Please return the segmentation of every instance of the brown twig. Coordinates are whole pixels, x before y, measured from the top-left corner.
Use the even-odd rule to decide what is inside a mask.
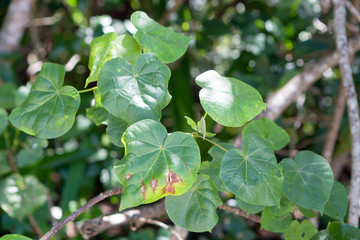
[[[175,4],[172,8],[165,12],[159,20],[159,22],[161,25],[165,25],[167,22],[171,14],[176,12],[179,8],[184,2],[186,0],[175,0]]]
[[[34,218],[33,214],[30,214],[28,215],[29,221],[32,227],[35,234],[39,237],[41,237],[43,234],[40,227],[39,226]]]
[[[120,194],[124,193],[122,188],[116,188],[114,189],[108,190],[100,194],[93,198],[84,205],[71,214],[56,225],[45,234],[40,240],[47,240],[51,239],[54,235],[68,223],[72,221],[78,216],[85,211],[97,203],[111,196]]]
[[[345,1],[345,3],[346,7],[353,16],[360,22],[360,14],[359,12],[353,4],[349,1]]]
[[[345,24],[346,22],[346,12],[344,2],[343,0],[333,0],[334,8],[334,18],[336,38],[336,44],[339,55],[339,65],[344,87],[346,91],[347,98],[348,116],[350,124],[350,128],[352,144],[351,152],[352,154],[352,161],[351,184],[349,196],[350,203],[349,206],[349,214],[348,223],[356,228],[358,227],[359,219],[360,205],[359,207],[360,191],[360,129],[359,108],[357,100],[357,96],[355,88],[349,59],[348,47]]]
[[[138,220],[144,223],[146,223],[158,226],[167,230],[173,234],[178,240],[183,240],[183,239],[178,232],[171,228],[166,224],[160,221],[149,218],[141,217],[139,217]]]
[[[333,115],[333,120],[332,118],[331,124],[327,133],[326,140],[323,148],[322,155],[330,164],[332,161],[332,157],[335,145],[340,127],[342,120],[344,112],[346,100],[346,94],[345,89],[341,83],[339,90],[337,101]]]
[[[232,213],[238,215],[255,222],[257,223],[261,223],[261,217],[257,215],[252,214],[248,214],[244,211],[239,208],[230,206],[226,204],[224,204],[222,205],[218,208]]]

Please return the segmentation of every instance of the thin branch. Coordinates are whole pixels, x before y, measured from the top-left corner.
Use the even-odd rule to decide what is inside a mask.
[[[177,232],[164,223],[160,221],[149,218],[141,217],[139,217],[138,220],[142,222],[158,226],[167,230],[173,234],[178,240],[183,240],[183,239],[178,232]]]
[[[226,204],[224,204],[222,205],[218,208],[232,213],[238,215],[255,222],[260,223],[261,223],[261,217],[257,215],[252,214],[248,214],[244,211],[239,208],[230,206]]]
[[[349,1],[345,1],[345,3],[346,7],[355,18],[360,22],[360,14],[359,12],[353,4]]]
[[[323,148],[322,155],[330,164],[332,161],[332,157],[335,145],[340,127],[342,120],[344,112],[346,100],[346,94],[345,89],[341,83],[339,90],[338,96],[335,108],[333,115],[333,120],[332,118],[331,124],[327,133],[326,140]]]
[[[347,49],[348,45],[347,41],[345,24],[346,22],[346,12],[344,2],[343,0],[333,0],[334,8],[334,18],[336,38],[336,45],[340,56],[339,59],[339,65],[343,84],[346,90],[347,99],[348,115],[350,126],[352,145],[351,151],[352,155],[352,161],[351,184],[349,196],[350,203],[348,223],[356,228],[358,227],[359,219],[360,205],[359,207],[360,191],[360,129],[359,108],[357,100],[357,96],[355,88]]]
[[[167,22],[171,14],[176,12],[179,8],[184,2],[186,0],[175,0],[175,5],[163,14],[159,21],[159,22],[161,25],[165,25]]]
[[[28,215],[29,221],[32,227],[35,234],[39,237],[41,237],[43,233],[42,233],[41,229],[37,223],[33,215],[31,214]]]
[[[124,193],[122,188],[116,188],[114,189],[108,190],[100,194],[93,198],[84,205],[71,214],[56,225],[45,234],[40,240],[47,240],[51,239],[54,235],[68,223],[72,221],[78,216],[85,211],[97,203],[111,196],[120,194]]]
[[[300,73],[296,75],[286,84],[280,89],[276,92],[269,96],[267,100],[267,105],[266,112],[263,112],[264,116],[272,120],[276,119],[284,112],[287,107],[297,99],[299,95],[305,91],[318,80],[327,69],[333,67],[338,63],[339,59],[339,54],[335,51],[325,56],[314,62],[308,63]],[[348,47],[349,54],[352,55],[360,49],[360,34],[359,34],[350,39]]]

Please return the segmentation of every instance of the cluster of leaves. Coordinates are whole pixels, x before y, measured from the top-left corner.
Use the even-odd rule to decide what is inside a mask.
[[[113,144],[125,148],[125,157],[116,163],[114,169],[123,188],[120,210],[156,201],[164,197],[169,218],[176,224],[193,232],[211,231],[218,221],[216,210],[223,203],[218,192],[227,191],[235,196],[238,206],[250,214],[261,213],[261,228],[274,232],[283,232],[286,239],[306,239],[335,238],[340,234],[356,234],[356,229],[339,222],[330,223],[328,229],[320,232],[308,221],[292,220],[292,213],[296,207],[307,217],[313,216],[315,210],[343,222],[347,209],[347,195],[345,187],[334,180],[331,168],[325,159],[311,151],[300,151],[294,160],[287,158],[278,162],[273,151],[283,148],[289,141],[287,133],[273,122],[267,119],[253,120],[266,106],[257,90],[237,79],[224,77],[212,69],[197,76],[196,82],[201,89],[199,96],[204,112],[219,124],[229,127],[241,127],[248,123],[242,130],[242,150],[225,143],[216,143],[207,138],[215,135],[206,131],[205,116],[197,123],[190,118],[186,119],[195,132],[191,133],[177,132],[169,133],[160,122],[162,110],[168,105],[171,99],[168,88],[171,71],[165,64],[173,62],[183,55],[190,42],[189,38],[173,32],[155,22],[143,12],[135,12],[130,18],[137,30],[135,36],[109,33],[92,40],[89,63],[90,74],[85,85],[96,82],[98,86],[93,88],[95,105],[87,109],[87,116],[97,125],[106,124],[109,137]],[[80,92],[70,86],[63,86],[65,71],[61,65],[46,62],[23,104],[13,110],[8,119],[16,128],[28,134],[41,138],[56,138],[65,134],[73,126],[80,103]],[[44,195],[45,188],[34,176],[23,177],[13,174],[0,183],[0,205],[10,216],[23,218],[47,200],[36,197]],[[199,146],[195,140],[199,137],[215,144],[209,151],[212,161],[201,161]],[[32,143],[29,139],[29,151],[36,158],[41,153],[36,146],[43,143]],[[6,112],[0,111],[0,118],[7,119]],[[0,127],[0,131],[6,131],[7,121]],[[6,192],[1,189],[17,189],[13,192]],[[26,212],[19,207],[26,205]]]

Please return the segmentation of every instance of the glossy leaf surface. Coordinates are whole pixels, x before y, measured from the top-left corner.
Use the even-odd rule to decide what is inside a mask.
[[[194,185],[185,193],[179,196],[167,196],[165,200],[167,212],[170,218],[175,224],[192,232],[201,232],[210,231],[218,223],[218,217],[216,210],[222,203],[216,188],[213,183],[209,180],[209,176],[203,175],[199,175]]]
[[[284,238],[287,240],[309,240],[312,236],[318,232],[317,228],[308,220],[304,219],[300,224],[297,220],[291,222],[291,224],[289,228],[284,231]]]
[[[301,151],[296,156],[294,160],[288,158],[281,161],[280,164],[283,168],[283,172],[285,180],[283,186],[283,192],[289,200],[305,208],[312,209],[317,209],[322,214],[325,205],[329,198],[334,180],[331,168],[326,160],[322,157],[310,151]]]
[[[147,53],[141,55],[133,66],[123,58],[115,58],[105,63],[101,71],[98,82],[98,88],[101,95],[101,101],[106,110],[116,117],[121,118],[129,124],[136,122],[143,119],[149,119],[160,120],[161,116],[161,111],[169,102],[171,97],[168,91],[168,83],[170,76],[170,71],[168,67],[162,63],[154,54]]]
[[[118,57],[122,57],[132,64],[134,64],[136,60],[141,54],[141,49],[139,45],[135,39],[131,36],[127,34],[122,35],[118,36],[115,32],[110,32],[92,40],[90,47],[89,66],[90,74],[86,81],[85,88],[89,83],[97,81],[102,67],[105,63],[110,60]]]
[[[347,196],[348,196],[346,189],[340,182],[336,181],[335,181],[333,185],[330,197],[324,208],[324,214],[325,214],[333,218],[338,220],[343,221],[348,209],[348,200]]]
[[[145,12],[137,11],[131,15],[131,21],[138,30],[135,35],[136,40],[140,43],[143,48],[144,53],[149,52],[156,54],[161,61],[165,63],[170,63],[175,61],[181,57],[186,51],[190,41],[190,38],[187,37],[174,32],[161,25],[150,18],[148,16]]]
[[[1,240],[30,240],[32,239],[18,234],[9,234],[2,236],[0,239]]]
[[[153,120],[147,119],[138,122],[130,126],[123,135],[122,140],[125,144],[126,156],[115,165],[115,171],[121,183],[124,188],[124,192],[122,196],[120,210],[146,203],[151,203],[167,195],[180,195],[187,191],[195,182],[200,165],[200,152],[198,146],[193,138],[189,135],[184,133],[178,132],[167,134],[166,128],[161,124]]]
[[[210,176],[211,181],[214,183],[218,190],[219,191],[228,191],[224,184],[220,178],[220,169],[222,161],[223,158],[226,152],[222,149],[216,146],[212,146],[208,152],[208,154],[212,157],[212,161],[204,161],[201,163],[200,170],[199,170],[201,174],[204,174]],[[224,148],[228,150],[231,149],[235,149],[236,147],[230,144],[222,143],[218,144]]]
[[[75,114],[76,114],[80,104],[80,97],[78,92],[73,86],[67,86],[63,87],[63,83],[65,74],[65,70],[63,66],[51,63],[45,63],[42,67],[40,73],[31,89],[31,90],[25,102],[20,106],[13,110],[9,117],[9,119],[14,126],[28,134],[43,138],[56,138],[66,133],[72,126],[75,120]]]
[[[202,88],[199,94],[201,104],[206,112],[217,122],[225,126],[236,127],[240,127],[255,117],[265,108],[266,104],[262,101],[262,97],[257,90],[241,81],[234,78],[223,77],[213,70],[210,70],[196,77],[196,83]]]
[[[256,134],[261,136],[269,140],[274,146],[274,150],[278,150],[282,148],[287,144],[288,144],[290,139],[289,136],[284,129],[283,129],[277,125],[272,121],[271,120],[266,118],[263,118],[259,120],[255,120],[246,125],[243,131],[243,137],[244,137],[249,134]]]
[[[243,139],[242,150],[236,149],[231,149],[224,156],[220,170],[220,175],[221,179],[227,188],[245,202],[256,205],[273,206],[280,206],[281,188],[284,179],[281,172],[281,167],[278,165],[272,149],[272,144],[267,140],[261,137],[254,135],[248,135]]]

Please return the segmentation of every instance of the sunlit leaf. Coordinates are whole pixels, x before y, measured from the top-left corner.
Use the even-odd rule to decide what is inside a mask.
[[[1,240],[30,240],[32,239],[18,234],[9,234],[2,236],[0,239]]]
[[[20,106],[13,110],[9,117],[9,119],[14,126],[28,134],[43,138],[56,138],[66,133],[72,126],[74,122],[76,114],[80,104],[80,97],[78,92],[73,86],[67,86],[63,87],[63,83],[65,74],[65,70],[63,66],[51,63],[45,63],[42,67],[40,73],[31,89],[31,90],[25,102]]]
[[[331,168],[327,161],[322,157],[310,151],[301,151],[296,156],[294,160],[288,158],[281,161],[280,164],[283,168],[283,172],[285,180],[283,186],[283,191],[288,199],[302,207],[310,209],[317,209],[322,214],[324,207],[330,196],[330,195],[334,180]]]
[[[206,112],[217,122],[225,126],[236,127],[240,127],[258,115],[265,108],[266,104],[262,101],[262,97],[257,90],[241,81],[234,78],[223,77],[216,72],[217,71],[210,70],[196,77],[196,82],[202,89],[199,94],[201,104]]]
[[[170,63],[175,61],[181,57],[186,51],[190,41],[190,38],[176,33],[170,30],[151,19],[145,12],[137,11],[131,15],[131,21],[138,30],[135,35],[136,40],[140,43],[143,48],[144,52],[150,52],[155,53],[160,60],[165,63]]]
[[[139,45],[136,41],[132,36],[126,34],[118,36],[115,32],[110,32],[94,39],[92,41],[90,45],[91,51],[90,49],[89,64],[90,74],[86,81],[85,88],[89,83],[97,81],[101,69],[105,62],[118,57],[122,57],[132,64],[134,64],[136,60],[141,54],[141,49]]]
[[[203,175],[199,175],[194,185],[185,193],[179,196],[167,196],[165,200],[167,212],[170,218],[176,225],[193,232],[201,232],[210,231],[218,223],[218,217],[216,210],[222,203],[216,188],[213,183],[209,180],[209,176]]]
[[[292,222],[289,228],[284,231],[284,236],[285,240],[309,240],[312,236],[318,232],[317,228],[308,220],[304,219],[300,224],[297,220],[293,221]]]
[[[5,178],[0,181],[0,205],[2,209],[6,212],[12,217],[21,220],[29,214],[32,213],[46,202],[46,190],[44,185],[34,176],[27,176],[23,177],[17,174],[13,174]]]
[[[236,149],[230,149],[224,156],[220,170],[220,175],[221,179],[227,188],[242,200],[253,205],[276,206],[280,206],[281,189],[284,178],[281,172],[281,167],[277,163],[273,150],[272,144],[264,138],[254,135],[248,135],[243,139],[242,150]]]
[[[330,197],[324,208],[324,214],[325,214],[333,218],[338,220],[343,221],[346,215],[348,207],[348,200],[347,196],[348,196],[346,189],[340,182],[336,181],[334,181]]]
[[[116,117],[121,118],[130,124],[143,119],[149,119],[160,120],[161,116],[161,111],[169,102],[171,97],[167,89],[170,76],[170,71],[168,67],[162,63],[154,54],[146,53],[139,57],[134,66],[122,58],[116,58],[105,63],[101,71],[98,82],[98,88],[101,95],[101,101],[106,110]]]
[[[261,136],[269,140],[274,146],[274,150],[278,150],[284,147],[290,141],[289,136],[284,129],[283,129],[277,125],[272,121],[271,120],[266,118],[263,118],[259,120],[255,120],[246,125],[243,131],[243,137],[249,134],[256,134]]]
[[[123,135],[122,140],[125,144],[126,156],[115,165],[115,170],[120,182],[124,188],[124,192],[121,198],[121,203],[120,210],[146,203],[151,203],[167,195],[180,195],[187,191],[195,182],[200,165],[200,152],[198,146],[195,141],[190,135],[179,132],[168,134],[165,127],[161,124],[153,120],[147,119],[138,122],[130,126]]]

